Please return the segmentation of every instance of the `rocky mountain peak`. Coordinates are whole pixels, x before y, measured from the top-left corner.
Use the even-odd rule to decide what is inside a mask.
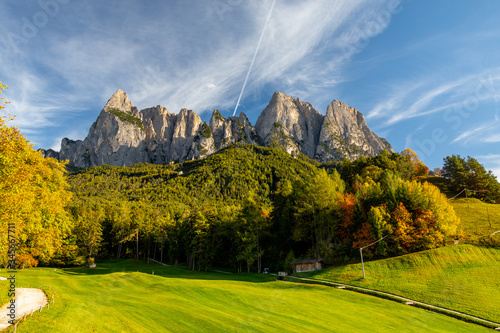
[[[293,155],[297,153],[303,153],[312,158],[314,158],[316,146],[318,142],[320,130],[323,122],[323,117],[310,103],[304,102],[278,91],[276,91],[268,105],[261,114],[258,119],[255,126],[258,134],[263,140],[265,145],[276,147],[280,147]]]
[[[293,100],[293,97],[290,96],[283,93],[279,91],[275,91],[273,94],[273,95],[270,102],[271,103],[274,101]]]
[[[374,156],[385,150],[393,152],[392,148],[386,140],[379,137],[369,129],[362,113],[340,101],[335,100],[328,105],[326,114],[320,135],[318,146],[316,152],[315,159],[322,162],[333,160],[339,160],[346,158],[353,160],[363,156]]]
[[[325,115],[320,114],[311,104],[277,91],[273,95],[268,105],[259,116],[254,128],[244,113],[237,116],[225,118],[215,109],[209,123],[203,122],[198,114],[191,110],[183,108],[176,114],[159,105],[139,111],[128,98],[126,93],[119,89],[107,102],[98,118],[91,127],[87,139],[74,141],[64,137],[58,157],[62,160],[67,159],[76,167],[86,167],[107,164],[122,166],[141,162],[154,163],[165,163],[180,162],[205,157],[231,144],[239,142],[281,149],[293,155],[304,154],[321,162],[342,160],[344,158],[354,159],[363,155],[378,155],[384,148],[392,152],[392,148],[387,141],[375,135],[368,127],[362,114],[355,109],[335,99],[328,107]],[[47,156],[57,156],[55,151],[40,152]]]
[[[128,98],[127,94],[120,89],[118,89],[108,101],[104,107],[103,110],[108,111],[112,109],[118,109],[125,112],[129,112],[134,108],[133,104]]]

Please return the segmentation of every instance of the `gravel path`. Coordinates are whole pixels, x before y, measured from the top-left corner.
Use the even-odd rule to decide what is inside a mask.
[[[32,311],[37,310],[46,305],[48,301],[46,295],[42,290],[34,288],[16,288],[16,300],[15,305],[16,313],[16,319],[22,318],[23,316],[31,313]],[[0,330],[4,330],[6,328],[10,325],[8,322],[11,318],[7,316],[8,312],[7,306],[10,304],[8,303],[1,307],[0,312]]]

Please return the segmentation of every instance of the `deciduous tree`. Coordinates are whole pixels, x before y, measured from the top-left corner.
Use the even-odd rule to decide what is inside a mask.
[[[45,159],[36,151],[32,149],[33,145],[26,140],[17,127],[8,126],[8,121],[14,119],[0,115],[0,221],[1,225],[0,238],[1,261],[5,262],[5,258],[7,251],[8,223],[15,226],[18,254],[29,254],[42,263],[47,263],[61,247],[70,230],[70,219],[64,208],[71,197],[65,177],[65,169],[64,164],[50,158]],[[0,91],[6,87],[0,84]]]

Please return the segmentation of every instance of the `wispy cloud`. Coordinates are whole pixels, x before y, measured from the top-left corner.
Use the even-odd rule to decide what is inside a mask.
[[[455,138],[452,143],[460,142],[467,143],[471,142],[480,143],[491,143],[500,142],[500,135],[498,134],[500,131],[500,121],[496,118],[495,120],[484,123],[477,127],[468,130],[462,133]]]
[[[435,74],[429,74],[422,78],[409,80],[395,83],[392,89],[392,93],[377,104],[367,113],[367,118],[378,118],[385,119],[385,125],[390,126],[405,120],[441,112],[454,108],[467,107],[467,103],[491,101],[498,101],[500,97],[500,68],[491,68],[482,71],[454,79],[452,78],[440,77]]]
[[[105,3],[71,2],[59,11],[18,53],[8,50],[0,56],[1,80],[11,86],[9,113],[18,114],[18,124],[24,131],[32,131],[60,124],[60,118],[83,109],[101,107],[116,89],[120,88],[128,92],[131,99],[141,108],[162,104],[175,113],[183,106],[199,112],[220,108],[233,108],[272,0],[263,0],[256,2],[235,2],[222,13],[210,2],[197,4],[157,2],[154,7],[130,0],[123,7]],[[364,0],[335,2],[319,0],[312,2],[277,2],[258,55],[243,98],[259,93],[264,86],[270,85],[291,94],[300,93],[302,99],[324,98],[324,92],[342,80],[342,67],[354,53],[345,54],[345,50],[360,40],[366,32],[363,27],[395,1],[383,0],[374,1]],[[3,32],[21,34],[23,16],[29,17],[39,8],[17,5],[15,11],[11,6],[0,5],[6,19],[1,25]],[[372,31],[372,37],[383,32],[391,20],[379,21],[376,29]],[[3,37],[3,43],[8,46],[8,41]],[[89,124],[77,124],[87,128]]]

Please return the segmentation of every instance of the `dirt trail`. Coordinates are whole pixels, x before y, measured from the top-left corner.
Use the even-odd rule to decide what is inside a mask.
[[[16,320],[22,317],[25,315],[29,314],[33,311],[38,310],[46,305],[48,301],[46,295],[42,290],[34,288],[16,288],[16,295],[15,310]],[[10,325],[8,322],[11,318],[6,315],[9,313],[7,306],[11,303],[8,303],[1,307],[0,312],[0,330],[4,330],[6,328]]]

